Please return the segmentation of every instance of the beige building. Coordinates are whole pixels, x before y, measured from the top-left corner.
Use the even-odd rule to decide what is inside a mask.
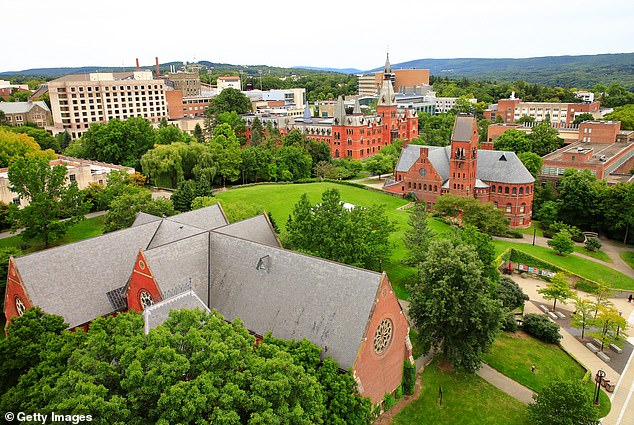
[[[217,95],[223,90],[227,88],[233,88],[241,91],[241,84],[240,77],[236,76],[221,76],[217,78]]]
[[[4,112],[8,124],[14,126],[21,126],[29,122],[34,124],[39,127],[44,127],[50,125],[52,122],[52,116],[51,111],[44,101],[28,101],[26,102],[0,102],[0,111]]]
[[[154,79],[151,71],[130,71],[132,72],[78,74],[68,75],[49,82],[49,92],[54,125],[57,131],[67,131],[73,139],[81,136],[89,128],[92,123],[104,123],[116,118],[124,120],[131,117],[142,117],[152,122],[157,122],[168,116],[165,92],[166,88],[164,80]]]
[[[87,160],[58,155],[58,159],[50,161],[50,166],[63,165],[67,167],[67,182],[76,182],[79,189],[86,189],[92,182],[104,186],[107,184],[107,175],[112,171],[119,171],[123,170],[129,174],[134,174],[135,170],[133,168]],[[29,203],[26,200],[19,198],[17,194],[9,190],[10,183],[8,177],[8,168],[0,168],[0,202],[7,204],[13,203],[23,207]]]
[[[168,74],[168,78],[173,84],[175,90],[182,90],[183,97],[200,96],[201,94],[201,83],[199,75],[197,72],[175,72]]]

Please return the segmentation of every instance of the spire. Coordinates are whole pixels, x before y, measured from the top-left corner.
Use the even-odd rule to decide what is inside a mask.
[[[396,97],[394,91],[391,80],[390,79],[386,79],[382,81],[382,86],[380,92],[377,106],[393,106],[397,105],[396,101]]]
[[[392,74],[391,66],[390,64],[389,57],[389,53],[390,52],[386,53],[386,60],[384,68],[384,74]]]
[[[359,98],[355,99],[355,102],[353,111],[353,115],[361,115],[362,113],[360,107],[360,105],[358,99]]]
[[[335,122],[334,120],[335,125],[343,125],[345,120],[346,115],[344,101],[342,96],[340,95],[338,98],[335,111],[334,118]]]
[[[312,122],[312,116],[308,101],[307,103],[306,101],[304,113],[303,118],[304,116],[304,122],[307,123]]]

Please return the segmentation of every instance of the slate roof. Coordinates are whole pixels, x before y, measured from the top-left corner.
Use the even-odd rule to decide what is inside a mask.
[[[185,224],[167,219],[162,219],[155,235],[147,248],[150,249],[189,237],[190,236],[204,232],[205,230]]]
[[[456,117],[451,139],[453,141],[465,142],[470,141],[472,134],[473,128],[473,124],[475,120],[472,116],[464,115],[466,116],[458,115]]]
[[[157,221],[106,234],[101,236],[19,257],[14,259],[31,302],[50,314],[61,315],[71,328],[92,321],[97,317],[113,313],[115,309],[108,298],[107,293],[126,285],[129,278],[139,250],[147,248],[159,225]]]
[[[249,240],[273,247],[282,247],[265,214],[263,214],[219,228],[213,230],[216,232]]]
[[[229,224],[229,223],[219,203],[211,206],[199,209],[169,217],[168,220],[192,226],[205,230],[209,230]]]
[[[41,107],[46,111],[50,112],[50,110],[46,103],[42,101],[36,101],[34,102],[0,102],[0,109],[6,114],[26,113],[30,111],[36,105]]]
[[[148,250],[144,252],[149,267],[164,297],[168,297],[187,288],[191,287],[201,299],[208,303],[209,259],[209,232],[202,231],[202,233],[188,237]]]
[[[162,218],[149,214],[143,212],[139,212],[136,217],[132,225],[130,226],[132,227],[148,223],[150,222],[162,220]]]
[[[240,316],[248,329],[262,336],[270,330],[274,336],[284,339],[308,339],[323,349],[321,357],[330,356],[344,369],[352,368],[372,309],[381,278],[380,274],[253,242],[211,231],[211,265],[210,308],[214,308],[230,321]]]
[[[144,330],[147,335],[150,329],[153,329],[162,324],[168,319],[170,311],[174,310],[189,309],[199,309],[206,312],[210,311],[205,304],[194,292],[195,291],[188,290],[146,308],[143,313],[144,317]]]
[[[478,150],[478,164],[476,173],[476,177],[484,182],[494,182],[514,184],[526,184],[534,182],[534,178],[522,163],[514,152],[487,150]],[[420,155],[420,148],[424,147],[428,148],[428,158],[445,183],[449,178],[450,146],[442,147],[414,145],[410,144],[403,149],[396,167],[396,172],[407,172],[416,162]],[[499,161],[503,154],[506,161]]]

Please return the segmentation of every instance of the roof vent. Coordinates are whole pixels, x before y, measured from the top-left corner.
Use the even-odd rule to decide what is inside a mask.
[[[505,154],[502,154],[499,159],[499,161],[507,161]]]
[[[256,266],[256,270],[259,270],[268,271],[270,267],[270,264],[271,260],[269,255],[267,255],[260,258]]]

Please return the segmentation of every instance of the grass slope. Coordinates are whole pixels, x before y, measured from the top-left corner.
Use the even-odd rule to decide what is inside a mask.
[[[396,416],[393,421],[393,425],[436,425],[451,424],[474,425],[478,424],[495,425],[503,425],[512,424],[521,425],[530,423],[526,417],[526,406],[490,384],[475,374],[467,374],[455,371],[447,372],[440,370],[436,360],[426,367],[422,375],[422,387],[420,396]],[[443,392],[443,406],[438,405],[438,397],[440,385]]]
[[[565,257],[560,256],[554,253],[553,249],[528,244],[498,240],[494,240],[493,244],[496,250],[496,255],[498,255],[510,247],[528,254],[554,265],[572,272],[582,277],[595,282],[603,281],[612,289],[634,290],[634,279],[631,278],[611,268],[576,255],[569,255]]]
[[[407,227],[409,212],[397,209],[404,206],[409,202],[386,194],[355,187],[327,182],[326,183],[262,185],[234,189],[215,195],[224,204],[234,203],[253,206],[259,211],[265,210],[271,214],[282,231],[285,227],[293,208],[303,193],[307,193],[311,203],[318,203],[321,199],[321,195],[326,189],[336,188],[340,193],[342,201],[361,206],[385,205],[386,216],[396,224],[396,231],[391,235],[390,240],[393,245],[393,250],[389,260],[383,267],[387,273],[398,297],[402,299],[407,299],[408,295],[405,289],[406,283],[416,277],[416,268],[404,266],[401,261],[407,254],[402,238],[403,233]],[[430,220],[429,224],[436,232],[446,232],[450,228],[445,224],[436,220]]]
[[[618,255],[633,269],[634,269],[634,252],[630,251],[626,252],[622,252]]]
[[[600,250],[598,251],[590,251],[586,250],[583,246],[579,246],[577,244],[574,248],[574,252],[587,256],[603,261],[609,263],[613,263],[613,260],[604,252]]]

